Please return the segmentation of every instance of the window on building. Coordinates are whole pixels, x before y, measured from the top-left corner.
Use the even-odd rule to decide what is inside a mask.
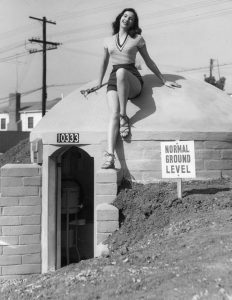
[[[33,128],[34,126],[34,118],[32,117],[28,117],[28,128]]]
[[[1,129],[6,129],[6,119],[5,118],[1,118]]]

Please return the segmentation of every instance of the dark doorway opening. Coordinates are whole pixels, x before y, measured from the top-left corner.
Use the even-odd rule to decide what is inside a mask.
[[[81,149],[76,147],[72,147],[61,155],[61,195],[60,212],[60,232],[61,246],[60,261],[62,267],[71,263],[76,263],[84,259],[92,258],[94,255],[94,159]]]

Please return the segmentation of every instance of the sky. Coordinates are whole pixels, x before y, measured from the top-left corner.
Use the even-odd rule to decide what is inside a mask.
[[[22,92],[22,102],[41,101],[42,71],[42,52],[30,54],[29,50],[34,49],[41,50],[41,44],[28,42],[32,38],[42,38],[42,22],[29,18],[29,15],[40,19],[45,17],[50,21],[56,22],[56,25],[47,23],[47,41],[62,43],[57,49],[47,51],[47,84],[48,100],[67,95],[84,84],[97,79],[103,51],[103,39],[112,34],[111,25],[117,15],[126,7],[134,7],[138,13],[143,36],[146,42],[149,54],[158,66],[162,73],[176,74],[193,78],[199,80],[204,80],[204,75],[209,76],[209,67],[210,59],[214,59],[213,75],[217,80],[221,77],[226,77],[225,92],[232,93],[232,39],[231,35],[232,23],[232,0],[82,0],[0,0],[0,108],[8,102],[9,93]],[[137,60],[145,67],[141,57]],[[110,67],[109,68],[104,81],[106,81]]]

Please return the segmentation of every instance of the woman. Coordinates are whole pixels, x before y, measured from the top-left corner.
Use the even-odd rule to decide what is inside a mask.
[[[142,36],[140,35],[142,30],[139,27],[139,22],[137,14],[135,10],[131,8],[126,8],[118,15],[112,25],[113,27],[113,36],[104,40],[104,53],[100,71],[99,81],[97,87],[100,88],[109,62],[110,57],[113,65],[113,69],[110,75],[107,88],[107,98],[110,111],[110,119],[108,131],[108,150],[105,154],[105,161],[102,166],[103,169],[115,168],[114,162],[115,158],[114,153],[118,132],[124,140],[130,133],[130,128],[129,119],[126,113],[127,99],[133,99],[139,96],[141,92],[143,84],[142,78],[135,66],[135,60],[137,52],[140,53],[149,69],[161,80],[163,84],[169,87],[179,87],[175,82],[166,81],[156,65],[148,54],[145,42]]]

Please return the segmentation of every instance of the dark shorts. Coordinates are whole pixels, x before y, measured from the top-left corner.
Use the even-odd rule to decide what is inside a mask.
[[[121,68],[123,68],[127,70],[133,74],[133,75],[137,77],[141,84],[142,87],[143,85],[143,80],[140,74],[134,64],[120,64],[118,65],[113,65],[113,69],[110,75],[108,82],[107,88],[107,92],[111,90],[117,91],[117,84],[116,71]],[[135,96],[137,97],[139,96],[141,92]]]

